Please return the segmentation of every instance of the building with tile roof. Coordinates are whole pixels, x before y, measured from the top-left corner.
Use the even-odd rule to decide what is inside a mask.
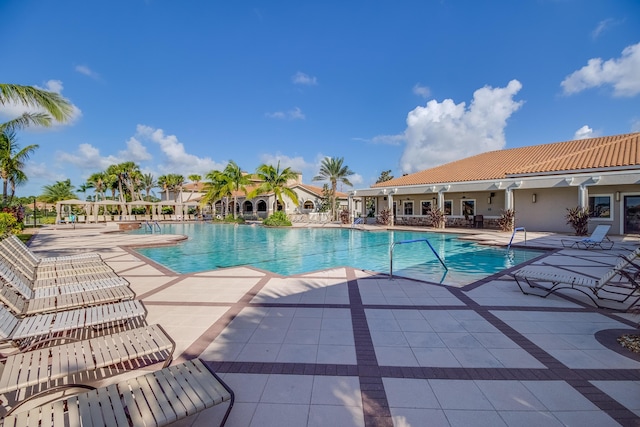
[[[590,229],[601,223],[610,224],[612,234],[640,234],[640,133],[626,134],[546,144],[487,152],[376,184],[367,189],[359,189],[349,193],[352,200],[373,198],[377,213],[386,208],[391,211],[392,225],[430,225],[428,212],[436,206],[445,212],[447,226],[459,226],[474,225],[473,217],[482,215],[482,226],[497,227],[497,220],[505,209],[515,209],[516,225],[534,231],[572,232],[566,221],[567,208],[581,207],[590,209]]]

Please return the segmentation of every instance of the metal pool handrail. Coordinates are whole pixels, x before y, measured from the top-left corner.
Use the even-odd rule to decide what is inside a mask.
[[[509,243],[507,247],[507,250],[510,250],[515,234],[519,231],[523,231],[524,233],[524,241],[526,246],[527,240],[526,230],[525,227],[518,227],[514,229]]]
[[[444,262],[430,243],[427,239],[416,239],[414,240],[408,240],[404,241],[394,242],[390,245],[390,278],[393,278],[393,252],[396,244],[397,245],[410,243],[421,242],[426,242],[429,247],[445,269],[448,271],[448,267],[446,266]]]

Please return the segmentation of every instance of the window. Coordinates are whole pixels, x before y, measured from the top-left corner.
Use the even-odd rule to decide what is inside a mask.
[[[444,203],[444,214],[447,215],[452,215],[452,200],[445,200]]]
[[[612,219],[611,204],[611,195],[594,195],[589,197],[589,216],[592,218],[608,219]]]
[[[432,208],[431,205],[432,202],[430,201],[421,201],[421,215],[428,215]]]
[[[393,208],[392,208],[394,216],[398,216],[399,213],[397,209],[397,202],[395,201],[393,201]]]
[[[404,207],[404,215],[413,215],[413,201],[407,201],[403,203]]]
[[[309,200],[304,202],[304,209],[310,210],[314,209],[314,205],[312,201]]]
[[[462,200],[461,205],[461,210],[462,214],[465,218],[469,218],[474,216],[475,214],[475,200],[468,199],[470,200]]]

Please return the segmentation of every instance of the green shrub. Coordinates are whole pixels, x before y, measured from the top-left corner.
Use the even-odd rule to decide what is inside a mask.
[[[291,222],[287,216],[283,211],[277,211],[262,222],[266,226],[292,226]]]
[[[233,215],[227,215],[223,220],[224,222],[229,223],[234,223],[243,224],[245,221],[246,220],[242,217],[240,217],[234,218]]]
[[[567,208],[568,212],[565,217],[569,225],[574,229],[577,236],[586,236],[588,233],[589,209],[585,208],[576,207],[571,209]]]
[[[0,212],[0,235],[3,235],[7,233],[18,234],[22,229],[22,224],[18,222],[15,216],[10,213]]]
[[[41,217],[37,219],[39,223],[44,225],[45,224],[49,225],[51,224],[55,224],[56,218],[54,217]]]

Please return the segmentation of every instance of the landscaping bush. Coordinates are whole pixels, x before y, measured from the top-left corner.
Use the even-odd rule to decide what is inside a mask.
[[[588,232],[589,208],[585,208],[575,207],[576,208],[567,209],[568,212],[565,217],[569,225],[573,228],[577,236],[586,236]]]
[[[277,211],[262,222],[266,226],[291,226],[292,224],[286,214],[282,211]]]
[[[377,223],[383,225],[388,225],[390,220],[391,213],[389,209],[382,209],[379,214],[377,218]]]
[[[508,210],[503,210],[501,215],[497,222],[500,229],[502,231],[508,232],[513,231],[514,227],[515,219],[515,210],[511,209],[506,209]]]
[[[429,212],[428,216],[431,223],[431,226],[435,228],[444,228],[445,224],[445,217],[444,212],[440,209],[435,208],[437,209],[431,209]]]
[[[22,229],[22,223],[19,223],[16,218],[12,213],[2,212],[0,214],[0,235],[3,235],[9,233],[15,234],[19,233]]]
[[[342,224],[349,224],[350,215],[348,210],[347,208],[343,208],[340,212],[339,216]]]

